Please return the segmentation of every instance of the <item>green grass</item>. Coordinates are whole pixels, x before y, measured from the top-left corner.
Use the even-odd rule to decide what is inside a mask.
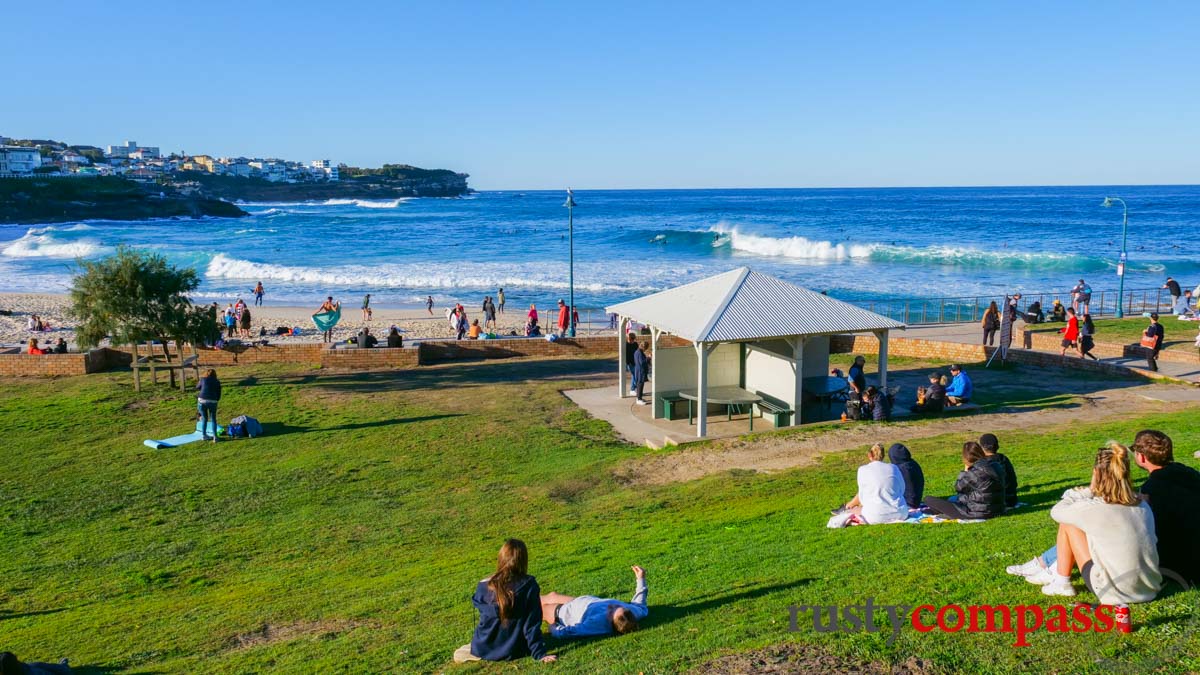
[[[1096,331],[1094,338],[1098,343],[1134,344],[1138,343],[1149,323],[1149,319],[1141,316],[1118,319],[1102,319],[1094,320]],[[1179,321],[1172,315],[1160,315],[1160,322],[1163,326],[1165,334],[1163,348],[1167,350],[1180,350],[1195,351],[1195,339],[1200,323]],[[1056,332],[1066,324],[1060,323],[1044,324],[1037,328],[1034,332]]]
[[[626,596],[632,592],[631,563],[649,569],[651,617],[636,635],[550,646],[560,657],[555,673],[683,671],[721,655],[784,643],[804,643],[855,660],[899,662],[915,654],[936,669],[981,672],[1111,672],[1114,664],[1160,665],[1167,671],[1200,669],[1200,647],[1192,627],[1200,592],[1179,593],[1133,610],[1137,629],[1131,636],[1034,634],[1031,648],[1013,649],[1011,635],[904,634],[890,647],[885,633],[833,635],[787,631],[789,605],[878,603],[1047,603],[1035,587],[1003,574],[1004,565],[1026,560],[1050,544],[1055,530],[1047,511],[1064,489],[1086,481],[1094,448],[1110,437],[1128,439],[1142,426],[1163,428],[1181,449],[1196,448],[1200,435],[1192,410],[1109,424],[1087,420],[1040,432],[1001,432],[1004,449],[1016,463],[1028,508],[982,525],[889,526],[826,530],[828,509],[850,497],[863,448],[828,455],[817,466],[767,475],[741,470],[683,484],[649,487],[616,481],[612,469],[651,451],[617,442],[608,426],[575,409],[558,391],[612,364],[584,359],[544,363],[504,362],[381,374],[340,375],[263,366],[226,370],[222,419],[245,411],[267,423],[271,435],[255,440],[152,451],[141,440],[178,433],[192,424],[193,401],[165,388],[134,394],[127,374],[0,384],[0,647],[40,660],[67,656],[86,673],[388,672],[542,670],[538,664],[452,666],[449,654],[468,640],[475,616],[469,598],[476,582],[490,572],[503,537],[523,538],[543,591]],[[948,494],[960,465],[961,434],[912,441],[932,494]]]

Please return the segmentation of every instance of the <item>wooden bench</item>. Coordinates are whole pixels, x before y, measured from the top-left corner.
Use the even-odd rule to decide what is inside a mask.
[[[794,410],[785,403],[760,391],[754,392],[763,398],[756,405],[761,417],[765,419],[771,419],[774,428],[779,428],[790,426]]]
[[[662,408],[662,417],[668,420],[680,419],[686,416],[686,411],[683,411],[685,399],[681,397],[677,391],[659,393],[659,398]],[[677,414],[676,407],[678,403],[680,409]]]

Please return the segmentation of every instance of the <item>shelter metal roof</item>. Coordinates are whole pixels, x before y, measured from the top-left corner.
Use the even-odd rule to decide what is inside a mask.
[[[742,267],[715,276],[608,307],[606,311],[628,317],[640,323],[648,324],[694,342],[721,342],[825,334],[862,332],[906,327],[902,323],[802,287]]]

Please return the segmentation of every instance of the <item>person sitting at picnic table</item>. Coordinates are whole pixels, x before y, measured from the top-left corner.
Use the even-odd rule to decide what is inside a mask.
[[[1077,593],[1070,581],[1071,570],[1077,567],[1086,586],[1104,604],[1149,602],[1155,598],[1162,585],[1154,517],[1151,509],[1134,490],[1131,481],[1131,452],[1119,443],[1111,441],[1097,452],[1089,487],[1069,488],[1049,514],[1058,523],[1057,544],[1040,556],[1025,563],[1006,568],[1007,572],[1040,586],[1044,595],[1073,596]]]
[[[1057,299],[1054,299],[1051,315],[1051,321],[1056,322],[1065,322],[1067,319],[1066,307]]]
[[[647,585],[644,568],[634,565],[632,569],[636,580],[634,596],[629,603],[592,596],[572,597],[553,592],[540,597],[543,620],[550,624],[550,634],[558,639],[632,633],[639,629],[639,621],[648,616],[647,597]]]
[[[912,456],[910,451],[904,444],[896,443],[888,449],[888,455],[891,462],[899,470],[905,484],[904,499],[910,509],[916,509],[920,507],[924,494],[924,477],[921,467]]]
[[[917,414],[934,413],[940,413],[945,407],[945,388],[941,383],[942,375],[937,372],[929,374],[929,386],[918,388],[917,395],[917,403],[911,408],[912,412]]]
[[[392,325],[387,336],[387,344],[388,348],[398,348],[403,347],[403,338],[399,331],[398,326]]]
[[[973,383],[967,374],[959,365],[955,364],[950,367],[950,371],[952,378],[950,384],[945,390],[946,404],[952,406],[957,406],[969,403],[973,393]]]
[[[33,355],[44,355],[46,352],[39,347],[37,338],[29,338],[27,344],[27,353]]]
[[[848,511],[864,520],[868,524],[878,524],[902,521],[908,517],[908,506],[906,502],[906,485],[899,469],[896,465],[883,462],[883,445],[876,443],[869,450],[867,454],[868,463],[859,467],[857,473],[858,493],[837,512]]]
[[[468,332],[468,338],[472,340],[477,340],[482,335],[483,331],[478,319],[474,319],[472,322]]]
[[[1005,510],[1005,492],[1004,477],[996,463],[989,461],[979,443],[971,441],[964,444],[962,454],[964,468],[955,483],[956,501],[937,497],[927,496],[925,500],[928,510],[949,518],[969,520],[990,518],[1001,515]]]

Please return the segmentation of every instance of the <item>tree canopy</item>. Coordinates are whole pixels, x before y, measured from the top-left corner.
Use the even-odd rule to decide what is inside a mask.
[[[172,266],[162,255],[121,247],[114,255],[95,261],[80,260],[81,272],[75,276],[70,294],[71,312],[80,322],[76,330],[77,343],[82,347],[95,347],[107,336],[117,344],[129,344],[150,340],[200,342],[212,331],[211,320],[205,310],[192,305],[188,295],[199,286],[199,276],[193,268],[182,269]]]

